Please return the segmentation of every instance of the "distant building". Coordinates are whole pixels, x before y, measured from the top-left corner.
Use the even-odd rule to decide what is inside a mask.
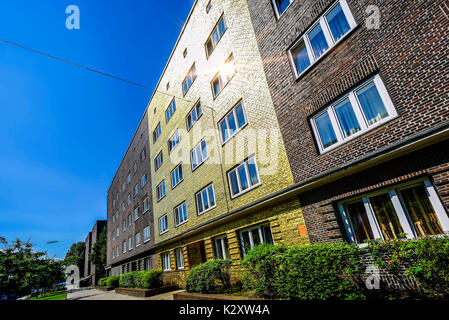
[[[96,281],[99,281],[96,278],[95,265],[91,262],[89,258],[89,254],[93,246],[98,239],[102,231],[106,228],[107,222],[106,220],[97,220],[94,226],[87,236],[85,240],[85,255],[84,272],[84,276],[83,280],[85,285],[87,286],[91,285],[95,285]]]

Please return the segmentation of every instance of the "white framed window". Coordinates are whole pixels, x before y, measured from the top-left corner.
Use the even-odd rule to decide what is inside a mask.
[[[172,189],[174,189],[179,183],[183,181],[183,176],[182,163],[180,163],[172,170],[171,175],[171,181]]]
[[[166,214],[159,218],[159,233],[161,234],[165,233],[169,230],[168,221],[168,215]]]
[[[166,110],[165,115],[166,113],[166,122],[168,123],[171,118],[175,112],[176,110],[176,103],[174,97],[173,99],[170,103],[167,109]]]
[[[311,118],[311,125],[321,153],[331,150],[346,142],[355,138],[377,127],[394,118],[398,115],[391,99],[388,94],[387,90],[378,74],[375,77],[365,82],[329,106],[319,112]]]
[[[185,96],[195,80],[197,76],[196,71],[195,64],[193,64],[193,65],[186,76],[182,83],[182,85],[183,95]]]
[[[215,258],[218,259],[228,259],[230,258],[229,254],[229,250],[227,238],[226,236],[220,236],[222,237],[218,237],[214,238],[214,246]]]
[[[127,218],[128,220],[128,226],[131,226],[132,224],[132,216],[130,213]]]
[[[122,192],[125,191],[126,187],[126,183],[124,182],[123,181],[122,188]]]
[[[171,270],[170,257],[170,253],[168,252],[161,254],[162,263],[162,267],[163,271],[169,271]]]
[[[117,227],[116,230],[116,235],[117,239],[119,236],[120,230],[119,232],[119,227]]]
[[[153,144],[155,143],[161,134],[161,124],[160,121],[154,130],[153,133]]]
[[[127,182],[128,184],[131,183],[131,173],[129,173],[127,177]]]
[[[243,194],[253,189],[261,184],[259,176],[258,170],[255,159],[255,156],[251,156],[251,157],[241,163],[233,169],[227,173],[228,179],[228,183],[230,188],[231,194],[231,198],[234,198]]]
[[[149,203],[148,198],[145,198],[143,202],[143,214],[145,214],[149,209]]]
[[[227,29],[227,25],[225,19],[224,14],[222,14],[214,28],[211,34],[208,38],[205,44],[206,53],[206,57],[209,58],[209,57],[212,53],[218,44]]]
[[[157,201],[158,201],[162,200],[165,196],[166,195],[165,180],[163,180],[156,188],[156,195]]]
[[[125,253],[126,253],[127,249],[126,248],[126,244],[127,246],[125,239],[122,243],[122,252]]]
[[[175,249],[176,267],[176,269],[184,269],[184,257],[183,253],[182,248],[179,248]]]
[[[146,153],[145,148],[144,150],[142,150],[141,155],[141,159],[143,162],[146,158]]]
[[[116,239],[115,238],[115,232],[113,231],[111,235],[112,235],[112,240]]]
[[[334,3],[312,26],[293,46],[289,51],[289,55],[295,74],[297,78],[312,66],[327,52],[339,42],[352,30],[357,26],[357,24],[350,10],[346,0],[339,0]]]
[[[150,241],[151,237],[150,232],[150,226],[146,226],[148,227],[145,227],[143,232],[144,234],[144,243]]]
[[[168,142],[168,149],[169,153],[171,153],[175,147],[179,144],[180,140],[178,130],[176,130],[171,137]]]
[[[144,270],[152,270],[152,259],[150,258],[145,258],[144,261]]]
[[[187,222],[188,221],[187,212],[186,202],[183,202],[183,203],[176,207],[174,209],[175,227],[177,227]]]
[[[200,215],[216,207],[215,197],[213,184],[209,185],[198,192],[195,194],[197,210],[198,215]]]
[[[202,111],[201,103],[198,101],[186,117],[186,122],[187,130],[189,131],[203,114]]]
[[[192,171],[193,171],[197,168],[204,162],[208,159],[207,145],[206,144],[205,138],[202,139],[200,143],[197,144],[190,153],[191,159]]]
[[[122,223],[122,231],[125,231],[126,229],[126,220],[123,220]]]
[[[135,246],[138,247],[141,243],[140,232],[138,232],[137,234],[136,232],[135,239]]]
[[[115,223],[115,213],[112,217],[112,223]]]
[[[230,81],[235,74],[236,70],[234,62],[233,54],[231,54],[231,56],[226,60],[224,64],[220,69],[220,70],[211,81],[211,84],[214,100],[218,95],[223,89]]]
[[[341,216],[350,241],[354,243],[361,244],[374,239],[390,240],[399,238],[405,235],[407,239],[442,234],[449,231],[449,219],[434,188],[428,179],[422,179],[409,183],[401,184],[391,188],[381,190],[338,203]]]
[[[116,249],[116,257],[120,256],[119,255],[119,246],[117,246]]]
[[[115,207],[116,201],[114,198],[112,202],[112,207]]]
[[[243,102],[241,101],[219,122],[220,136],[221,134],[222,144],[223,144],[233,137],[235,135],[244,127],[247,125],[247,120],[243,106]]]
[[[125,211],[126,209],[126,204],[124,200],[122,203],[122,211]]]
[[[130,237],[128,239],[128,251],[131,251],[133,248],[133,239],[134,238]]]
[[[247,252],[254,248],[256,246],[263,243],[268,244],[274,244],[271,229],[269,225],[262,225],[253,227],[239,231],[240,243],[243,256],[245,256]]]
[[[163,162],[163,155],[161,150],[154,160],[155,171],[156,171],[162,166]]]
[[[141,186],[142,188],[146,185],[147,181],[147,174],[145,173],[141,178]]]
[[[132,194],[128,194],[127,199],[127,205],[130,205],[131,203],[131,198],[132,200],[131,195]]]
[[[135,208],[134,211],[134,219],[135,221],[139,219],[139,208]]]
[[[276,15],[277,18],[279,19],[282,14],[284,13],[294,0],[272,0]]]
[[[137,183],[134,188],[134,193],[136,196],[139,192],[139,186]]]
[[[112,256],[113,260],[115,257],[115,253],[116,251],[114,247],[112,250]]]

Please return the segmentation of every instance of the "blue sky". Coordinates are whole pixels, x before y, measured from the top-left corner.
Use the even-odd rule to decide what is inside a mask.
[[[108,188],[151,96],[150,91],[115,80],[0,42],[0,235],[10,240],[17,238],[24,240],[30,239],[39,250],[47,250],[50,256],[63,257],[72,243],[84,239],[96,220],[106,218],[106,196]],[[15,0],[0,2],[0,38],[17,43],[148,86],[155,87],[194,1],[190,0],[159,1],[151,0]],[[80,10],[80,30],[68,30],[65,25],[67,5],[77,5]],[[49,245],[45,242],[55,240],[60,242]]]

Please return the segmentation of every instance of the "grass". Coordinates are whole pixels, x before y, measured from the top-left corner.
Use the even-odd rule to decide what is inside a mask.
[[[30,298],[30,300],[37,300],[41,301],[46,300],[66,300],[67,298],[67,293],[64,291],[57,291],[55,292],[51,292],[41,295],[37,297]]]

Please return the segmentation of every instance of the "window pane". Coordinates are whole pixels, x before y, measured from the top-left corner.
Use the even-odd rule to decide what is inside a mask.
[[[306,69],[310,66],[310,59],[308,55],[307,50],[303,41],[301,41],[296,47],[292,49],[292,54],[298,74],[300,74]]]
[[[202,141],[201,143],[201,147],[203,159],[203,161],[208,157],[206,143],[206,141]]]
[[[221,89],[220,83],[218,78],[214,80],[213,79],[213,84],[214,94],[215,96],[219,94],[218,93],[222,90]]]
[[[240,182],[242,190],[246,190],[249,186],[248,184],[248,180],[245,168],[245,166],[243,165],[238,168],[239,178],[240,176]]]
[[[362,89],[357,92],[358,97],[367,120],[370,126],[371,125],[387,117],[388,117],[388,113],[374,82],[372,82]]]
[[[207,190],[204,190],[202,193],[204,207],[206,211],[209,207],[209,204]]]
[[[440,224],[433,207],[430,201],[424,186],[423,185],[399,191],[405,203],[408,212],[415,228],[418,237],[427,236],[439,234],[443,234],[444,232]]]
[[[246,120],[244,115],[243,108],[241,104],[240,104],[235,108],[237,120],[238,126],[240,128],[242,127],[246,124]]]
[[[308,35],[312,48],[316,58],[318,58],[328,49],[328,45],[320,24],[318,24]]]
[[[218,42],[220,37],[219,35],[219,31],[217,27],[214,31],[212,36],[214,45],[216,45]]]
[[[230,176],[231,184],[232,193],[235,195],[235,194],[239,193],[239,187],[238,185],[236,171],[232,171],[234,172],[231,172],[229,176]]]
[[[272,237],[271,230],[269,226],[264,226],[263,229],[264,243],[270,244],[274,244]]]
[[[210,204],[211,207],[215,205],[215,203],[214,192],[212,187],[211,185],[208,189],[209,198]]]
[[[221,133],[223,141],[223,142],[227,140],[229,136],[228,135],[227,125],[226,121],[222,121],[220,124]]]
[[[321,140],[324,149],[334,144],[338,141],[334,130],[328,113],[327,112],[315,119],[316,124]]]
[[[249,232],[251,232],[254,246],[256,246],[262,243],[262,239],[260,237],[259,231],[260,229],[258,228],[256,229],[254,229]]]
[[[191,152],[192,156],[192,164],[193,168],[196,168],[198,166],[197,155],[196,150],[194,150]]]
[[[386,241],[387,240],[396,239],[400,237],[404,232],[401,226],[390,198],[389,194],[383,194],[378,196],[370,198],[371,203],[381,231]]]
[[[341,127],[344,137],[348,137],[352,135],[361,130],[361,128],[359,124],[349,99],[348,98],[335,107],[335,111]]]
[[[348,22],[340,4],[338,4],[326,17],[333,36],[335,41],[337,41],[350,30],[350,26]]]
[[[280,16],[285,10],[286,10],[289,5],[291,1],[289,0],[276,0],[277,9]]]
[[[212,40],[210,39],[209,38],[206,44],[206,48],[209,56],[211,54],[214,48],[213,47]]]
[[[215,247],[216,257],[217,259],[221,259],[225,258],[223,256],[223,252],[221,243],[222,239],[216,239],[215,242]]]
[[[222,18],[219,23],[218,26],[220,34],[220,39],[221,37],[225,31],[226,30],[226,26],[224,18]]]
[[[198,165],[202,163],[204,159],[203,156],[201,149],[201,146],[198,146],[196,149],[198,164]]]
[[[198,194],[197,195],[197,202],[199,213],[203,212],[204,211],[203,206],[201,195],[201,193],[200,193]]]
[[[230,135],[234,134],[234,133],[236,130],[236,124],[234,114],[232,111],[227,117],[229,125],[229,127]]]
[[[241,244],[244,252],[247,253],[251,248],[251,246],[249,238],[249,233],[250,232],[246,231],[241,234],[242,236],[243,243]]]
[[[256,159],[252,158],[248,160],[248,170],[249,172],[251,185],[253,186],[259,183],[259,178],[257,172],[255,161],[255,160]]]
[[[363,243],[368,241],[366,240],[373,240],[374,238],[372,231],[364,205],[365,204],[361,201],[355,203],[347,205],[346,207],[349,218],[352,224],[353,229],[356,239],[357,243]]]

